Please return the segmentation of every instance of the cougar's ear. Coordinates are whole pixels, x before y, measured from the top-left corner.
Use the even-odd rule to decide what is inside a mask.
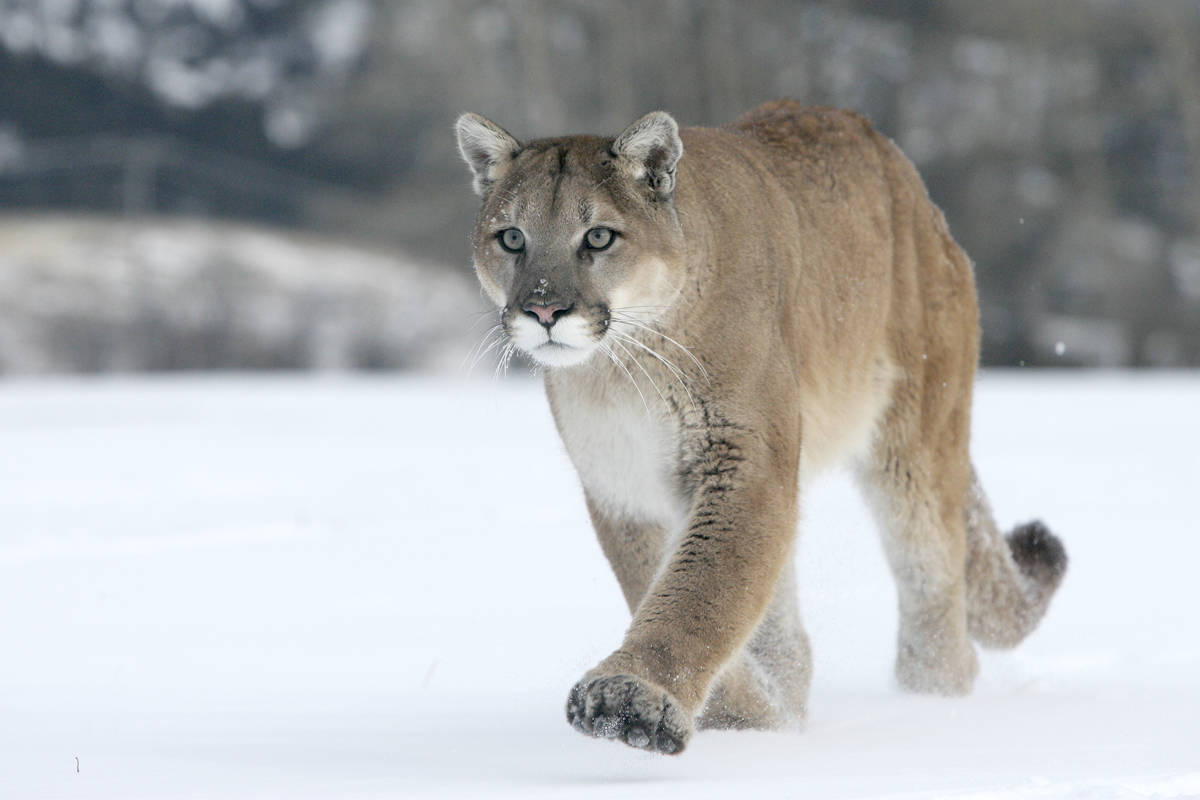
[[[661,197],[667,197],[674,191],[676,166],[683,153],[683,145],[678,132],[678,125],[671,115],[662,111],[654,111],[638,119],[616,138],[611,149],[613,155],[627,163],[631,167],[635,180],[645,178],[649,186]]]
[[[473,172],[475,192],[481,196],[486,194],[492,184],[502,177],[521,148],[520,143],[502,128],[478,114],[464,113],[457,120],[455,126],[460,153]]]

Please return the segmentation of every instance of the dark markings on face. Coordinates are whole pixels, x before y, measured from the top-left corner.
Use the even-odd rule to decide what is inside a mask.
[[[558,154],[557,169],[556,173],[551,173],[555,176],[555,180],[551,200],[551,209],[557,208],[559,193],[564,179],[568,174],[566,166],[568,148],[564,146],[558,149]]]
[[[492,196],[497,201],[496,208],[488,210],[487,217],[500,214],[515,224],[531,206],[539,206],[552,217],[557,217],[567,224],[574,225],[575,221],[567,219],[574,209],[579,223],[588,228],[595,221],[596,207],[594,200],[575,200],[570,188],[579,178],[605,198],[608,204],[637,213],[654,212],[655,205],[637,185],[617,178],[617,166],[608,151],[612,140],[599,137],[575,137],[571,140],[559,139],[538,140],[524,145],[517,158],[525,166],[503,179]],[[525,181],[537,181],[544,189],[544,193],[530,193],[531,185]],[[524,191],[518,191],[518,186],[524,186]]]

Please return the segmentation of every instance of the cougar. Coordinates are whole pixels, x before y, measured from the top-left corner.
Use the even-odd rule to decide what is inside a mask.
[[[540,365],[553,418],[582,484],[588,514],[633,616],[622,643],[569,690],[565,714],[579,732],[666,754],[681,753],[697,728],[777,728],[804,719],[811,674],[810,647],[799,617],[793,563],[800,486],[833,463],[850,465],[877,519],[898,595],[899,625],[895,673],[902,688],[957,696],[969,692],[978,669],[974,646],[1011,648],[1036,628],[1066,570],[1066,550],[1040,522],[1030,522],[1003,536],[998,530],[968,453],[971,401],[980,337],[972,267],[909,160],[860,115],[783,100],[763,104],[724,128],[680,128],[665,111],[650,112],[614,138],[583,135],[522,142],[480,115],[465,114],[456,121],[457,142],[482,200],[474,230],[473,261],[482,288],[500,310],[493,341],[506,361],[517,349]]]

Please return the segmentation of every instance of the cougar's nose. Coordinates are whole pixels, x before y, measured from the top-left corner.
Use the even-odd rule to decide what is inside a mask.
[[[556,321],[558,317],[569,312],[573,306],[570,307],[559,304],[543,305],[532,303],[526,303],[522,308],[525,313],[530,314],[536,317],[540,324],[548,328],[552,326]]]

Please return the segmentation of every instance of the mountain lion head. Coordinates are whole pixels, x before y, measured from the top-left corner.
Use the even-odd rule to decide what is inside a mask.
[[[483,200],[474,231],[474,264],[483,288],[500,309],[503,329],[512,343],[544,366],[562,367],[578,364],[611,346],[615,324],[640,325],[655,319],[673,303],[682,285],[684,241],[674,205],[675,168],[684,151],[675,120],[665,112],[654,112],[638,120],[615,139],[585,136],[538,140],[523,145],[496,124],[476,114],[463,114],[456,123],[459,150],[474,174],[474,188]]]

